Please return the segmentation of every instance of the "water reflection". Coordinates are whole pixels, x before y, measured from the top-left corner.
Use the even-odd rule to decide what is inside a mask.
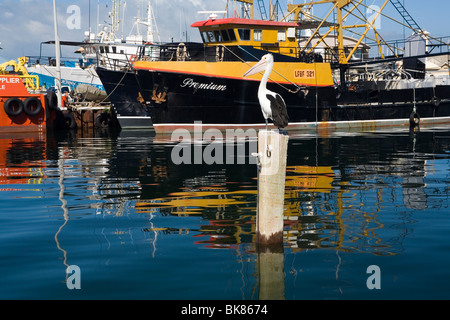
[[[41,184],[44,176],[46,153],[46,141],[45,136],[37,133],[32,135],[30,134],[3,134],[0,135],[0,188],[4,191],[13,191],[6,186],[19,184],[20,185],[27,185],[31,186]]]
[[[285,263],[285,251],[296,253],[311,250],[329,249],[339,252],[361,252],[385,256],[399,255],[404,249],[404,239],[414,231],[414,212],[431,209],[440,210],[448,208],[448,186],[441,181],[448,181],[449,132],[431,132],[354,135],[335,137],[303,136],[291,137],[286,178],[284,245],[278,252],[257,253],[254,245],[257,196],[256,166],[252,164],[230,165],[175,165],[170,158],[174,143],[153,137],[145,133],[100,131],[87,135],[83,132],[33,137],[0,137],[0,188],[2,193],[14,193],[11,198],[48,197],[48,208],[52,216],[59,214],[60,227],[55,230],[55,240],[65,266],[77,263],[70,257],[71,249],[77,251],[73,243],[69,245],[63,234],[74,219],[81,220],[96,217],[96,234],[103,250],[115,250],[114,245],[146,243],[147,253],[155,260],[158,247],[167,235],[191,238],[197,247],[211,249],[226,249],[236,253],[236,259],[251,258],[258,279],[259,299],[284,299]],[[109,218],[128,223],[115,223],[112,233]]]
[[[426,156],[432,149],[433,155],[446,149],[445,139],[417,141],[418,137],[407,134],[401,134],[387,140],[385,135],[359,136],[338,139],[332,138],[292,139],[289,148],[285,202],[285,241],[287,246],[299,250],[317,248],[334,248],[346,251],[361,251],[385,255],[396,254],[402,250],[401,239],[409,232],[410,224],[404,209],[424,210],[430,206],[425,183],[427,172],[434,169],[427,163],[431,160]],[[137,212],[177,216],[200,215],[208,224],[194,230],[209,238],[207,242],[209,247],[240,244],[244,242],[254,242],[254,223],[257,195],[254,166],[249,165],[216,167],[212,166],[173,166],[166,149],[166,155],[153,160],[165,175],[164,192],[157,198],[158,190],[143,188],[142,196],[136,204]],[[395,232],[389,233],[392,217],[381,214],[387,210],[393,212],[396,223]],[[431,206],[438,207],[442,205],[442,201],[435,201]],[[171,149],[162,145],[158,154],[163,155],[163,148]],[[149,186],[160,180],[156,177]]]

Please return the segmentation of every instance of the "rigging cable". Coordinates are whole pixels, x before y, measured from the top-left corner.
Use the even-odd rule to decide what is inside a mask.
[[[301,90],[305,87],[301,87],[295,83],[294,83],[275,70],[272,71],[297,88],[297,90],[292,90],[273,80],[269,78],[269,80],[270,80],[282,88],[291,93],[295,94],[299,92]],[[222,46],[239,60],[249,66],[251,66],[249,62],[247,62],[232,51],[224,45],[220,44],[217,46]],[[240,46],[237,47],[242,50],[249,55],[258,60],[258,58]]]

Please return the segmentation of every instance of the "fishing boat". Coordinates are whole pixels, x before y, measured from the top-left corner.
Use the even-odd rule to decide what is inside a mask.
[[[243,7],[243,15],[219,18],[217,12],[213,12],[208,20],[193,23],[192,27],[198,29],[203,41],[199,43],[170,43],[160,45],[157,57],[147,54],[155,48],[142,46],[139,54],[126,69],[97,67],[97,72],[111,100],[118,120],[122,128],[148,128],[160,133],[169,133],[180,128],[194,131],[200,122],[202,129],[228,129],[265,128],[265,121],[261,112],[257,94],[262,75],[246,78],[243,74],[266,54],[271,53],[276,61],[267,88],[282,95],[286,103],[290,120],[287,130],[324,129],[368,129],[446,124],[450,123],[450,85],[448,72],[442,77],[428,76],[425,59],[436,56],[448,56],[449,43],[432,37],[417,26],[399,1],[389,0],[370,18],[355,16],[364,21],[351,27],[362,28],[361,38],[351,38],[343,32],[351,29],[345,23],[351,15],[361,11],[362,1],[348,1],[326,0],[288,6],[288,14],[282,19],[275,19],[277,6],[271,5],[269,18],[260,0],[261,19],[255,19],[252,0],[239,0]],[[414,35],[400,49],[385,41],[376,28],[376,20],[389,2],[403,15]],[[312,15],[314,5],[332,6],[324,20]],[[371,30],[377,43],[368,45],[364,40]],[[379,49],[377,57],[369,57],[370,49]],[[387,55],[382,47],[387,47],[390,51]],[[331,22],[328,17],[336,17]],[[438,47],[440,52],[432,52]]]

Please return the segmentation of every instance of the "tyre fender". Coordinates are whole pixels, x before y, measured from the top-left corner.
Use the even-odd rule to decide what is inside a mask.
[[[17,98],[9,98],[4,104],[4,110],[6,114],[12,117],[19,116],[24,110],[24,103],[21,99]]]
[[[36,116],[40,114],[42,112],[43,108],[41,101],[36,97],[28,97],[24,102],[24,111],[27,115],[32,116]]]

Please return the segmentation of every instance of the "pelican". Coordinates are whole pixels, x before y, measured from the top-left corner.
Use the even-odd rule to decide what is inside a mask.
[[[272,120],[275,126],[277,126],[279,130],[288,126],[289,118],[287,112],[286,105],[282,97],[278,94],[267,89],[267,83],[273,69],[274,59],[272,54],[265,54],[259,62],[246,72],[243,77],[249,76],[265,71],[259,87],[258,94],[258,99],[260,103],[262,112],[266,123],[266,131],[268,128],[268,119]]]

